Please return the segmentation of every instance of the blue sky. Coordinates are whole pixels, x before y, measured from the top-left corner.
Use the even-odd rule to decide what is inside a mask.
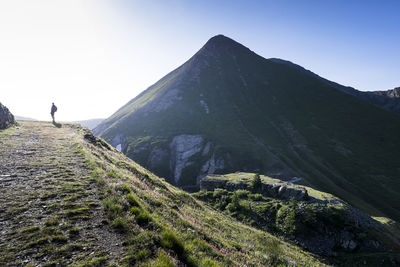
[[[14,114],[50,121],[49,110],[52,101],[59,106],[57,117],[61,120],[74,120],[107,117],[131,99],[188,59],[201,48],[208,39],[217,34],[223,34],[241,43],[265,58],[276,57],[292,61],[328,79],[361,90],[385,90],[400,86],[400,1],[285,0],[267,1],[237,1],[141,0],[90,0],[86,1],[72,0],[16,0],[0,2],[0,74],[0,101],[11,109]]]
[[[160,40],[165,48],[176,47],[188,56],[195,52],[203,42],[212,36],[221,33],[238,41],[265,57],[277,57],[289,60],[301,65],[329,79],[364,90],[382,90],[400,86],[400,1],[318,1],[312,0],[300,1],[149,1],[143,2],[119,1],[120,10],[127,16],[133,13],[138,14],[148,27],[148,35]]]

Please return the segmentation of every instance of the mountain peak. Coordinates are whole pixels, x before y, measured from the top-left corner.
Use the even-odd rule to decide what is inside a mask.
[[[202,47],[208,50],[218,50],[222,49],[224,50],[229,49],[240,48],[244,49],[249,50],[249,49],[236,41],[228,37],[221,34],[219,34],[209,39],[205,45]]]

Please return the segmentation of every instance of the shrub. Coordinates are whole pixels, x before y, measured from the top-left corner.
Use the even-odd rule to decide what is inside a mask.
[[[173,250],[178,256],[182,256],[183,255],[185,251],[183,242],[172,232],[169,230],[165,230],[162,232],[161,241],[161,246],[165,248]]]
[[[213,195],[214,198],[219,198],[224,195],[227,195],[228,191],[224,189],[223,189],[218,188],[214,190]]]
[[[128,202],[131,206],[135,206],[140,207],[140,205],[139,201],[134,194],[130,193],[126,195],[126,198]]]
[[[174,267],[175,265],[171,259],[164,253],[166,252],[161,251],[158,256],[155,260],[156,261],[152,262],[149,266],[158,267]]]
[[[108,198],[103,201],[103,204],[106,209],[109,209],[113,204],[120,203],[120,199],[116,197],[110,197],[112,198]]]
[[[247,198],[250,192],[246,190],[243,190],[239,189],[241,190],[236,190],[235,193],[237,194],[238,198],[243,199],[243,198]]]
[[[148,250],[140,250],[137,254],[136,259],[138,260],[142,260],[148,257],[149,257],[150,253]]]
[[[121,217],[120,217],[113,219],[112,225],[114,228],[120,232],[125,232],[128,228],[128,223],[126,219]]]
[[[250,194],[249,197],[250,199],[255,201],[259,201],[263,200],[263,196],[262,195],[257,193],[258,194]]]
[[[114,204],[112,205],[111,205],[108,211],[108,215],[110,219],[116,218],[117,217],[123,213],[123,209],[122,205],[118,204]]]
[[[298,212],[297,204],[296,200],[292,199],[291,200],[288,206],[284,206],[280,208],[277,214],[276,220],[276,224],[279,225],[282,231],[287,234],[292,235],[296,234],[299,230],[300,222],[297,222]]]
[[[124,183],[125,184],[120,184],[116,186],[116,190],[121,192],[125,194],[128,193],[130,193],[132,190],[128,184]]]
[[[261,188],[262,182],[259,174],[254,174],[253,178],[251,182],[251,187],[254,193],[255,190],[256,191]]]
[[[235,193],[237,192],[234,192],[231,198],[231,203],[227,205],[227,209],[232,212],[236,211],[240,209],[240,206],[238,194]]]
[[[107,176],[111,178],[118,178],[118,175],[114,172],[116,171],[111,170],[107,172]]]
[[[142,226],[148,225],[152,220],[151,216],[150,215],[150,214],[145,211],[141,211],[136,217],[137,223]]]
[[[131,213],[135,215],[139,215],[141,213],[141,209],[138,207],[132,207],[130,210]]]

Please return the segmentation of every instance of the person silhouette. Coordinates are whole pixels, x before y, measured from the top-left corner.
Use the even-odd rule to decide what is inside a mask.
[[[57,108],[54,104],[53,102],[52,104],[51,111],[50,115],[51,114],[53,122],[55,122],[55,118],[54,115],[57,110]]]

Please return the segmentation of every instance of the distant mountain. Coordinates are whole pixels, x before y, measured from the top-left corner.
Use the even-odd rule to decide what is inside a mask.
[[[187,189],[198,188],[200,179],[210,173],[229,173],[239,171],[257,172],[284,180],[300,177],[302,183],[336,195],[374,216],[388,216],[400,221],[400,170],[398,162],[400,155],[400,116],[343,92],[351,89],[325,79],[295,64],[278,59],[265,59],[242,45],[222,35],[212,38],[189,60],[130,101],[109,118],[102,122],[94,131],[128,156],[170,182]]]
[[[13,116],[15,117],[15,120],[19,120],[34,121],[38,121],[36,119],[27,117],[19,116],[15,115],[17,116]]]
[[[383,91],[360,91],[348,86],[344,86],[321,77],[314,73],[304,68],[289,61],[284,60],[275,58],[272,58],[268,59],[278,63],[285,64],[302,72],[312,77],[319,79],[324,82],[332,86],[341,91],[371,103],[375,105],[383,108],[387,110],[393,111],[400,114],[400,87],[389,90]]]
[[[104,119],[89,119],[91,120],[75,121],[75,123],[77,123],[83,126],[92,130],[98,126]]]
[[[7,107],[6,107],[0,103],[0,129],[4,129],[8,127],[13,124],[15,122],[13,114],[9,111]]]
[[[385,91],[378,91],[362,92],[363,97],[360,97],[365,100],[383,108],[387,110],[390,110],[395,112],[400,115],[400,87]]]

